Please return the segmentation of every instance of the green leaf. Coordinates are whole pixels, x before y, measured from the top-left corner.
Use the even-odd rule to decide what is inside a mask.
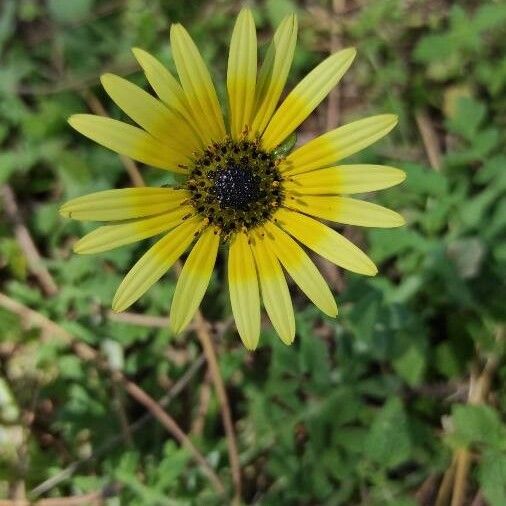
[[[452,411],[452,417],[455,431],[451,438],[459,445],[467,446],[478,443],[494,446],[504,444],[506,440],[503,438],[506,434],[498,414],[494,409],[486,405],[455,405]]]
[[[364,451],[366,455],[378,464],[387,468],[393,468],[408,460],[411,454],[412,446],[409,432],[408,419],[400,399],[394,397],[389,399],[373,420],[370,431],[364,443]]]
[[[412,387],[419,385],[423,378],[426,367],[426,354],[424,348],[414,345],[408,348],[400,357],[394,360],[393,365],[398,374]]]
[[[491,506],[504,506],[506,503],[506,453],[492,450],[483,455],[482,459],[479,465],[478,478],[484,495]]]
[[[74,23],[79,21],[89,14],[93,5],[93,0],[74,0],[70,1],[66,0],[49,0],[48,5],[49,11],[52,17],[57,21],[61,23]]]
[[[295,12],[296,12],[297,8],[292,0],[267,0],[266,3],[267,16],[272,26],[277,26],[282,20],[286,16]]]
[[[469,97],[462,97],[458,99],[456,113],[454,117],[448,120],[448,126],[450,130],[460,135],[471,142],[474,136],[478,133],[478,130],[485,118],[486,112],[486,107],[481,103]]]

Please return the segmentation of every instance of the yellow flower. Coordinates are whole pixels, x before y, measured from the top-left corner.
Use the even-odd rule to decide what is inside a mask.
[[[122,312],[136,301],[191,247],[176,287],[170,313],[172,331],[180,332],[193,317],[207,288],[221,243],[228,249],[228,280],[232,310],[243,344],[251,350],[257,347],[260,331],[260,297],[274,327],[284,343],[291,344],[295,335],[294,312],[283,268],[320,311],[336,317],[337,305],[324,279],[299,243],[345,269],[367,275],[376,275],[376,266],[362,251],[336,231],[311,217],[345,224],[391,228],[405,223],[401,215],[372,203],[341,196],[386,188],[400,183],[406,175],[396,168],[374,165],[335,165],[338,161],[362,149],[384,136],[397,124],[394,114],[377,115],[345,125],[314,139],[284,157],[277,150],[336,85],[355,58],[355,49],[345,49],[328,57],[314,69],[277,106],[289,72],[297,37],[297,21],[294,15],[287,16],[278,27],[262,65],[257,70],[257,46],[255,25],[250,10],[240,12],[232,34],[227,79],[229,120],[226,125],[209,71],[188,32],[179,23],[171,26],[170,39],[179,81],[155,58],[139,48],[133,51],[158,99],[120,77],[106,73],[101,82],[112,99],[138,126],[134,126],[109,118],[83,114],[73,115],[68,122],[79,132],[107,148],[145,164],[185,175],[184,182],[176,188],[133,188],[103,191],[74,199],[61,206],[61,215],[75,219],[114,222],[96,229],[78,241],[73,249],[80,254],[98,253],[164,233],[163,237],[138,260],[120,285],[113,300],[113,310]]]

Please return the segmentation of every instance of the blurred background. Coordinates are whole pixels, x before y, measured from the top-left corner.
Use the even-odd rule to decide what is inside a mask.
[[[223,103],[228,44],[236,14],[245,2],[200,0],[0,0],[0,505],[180,505],[201,504],[445,506],[506,505],[506,365],[504,360],[506,184],[505,128],[506,124],[506,4],[500,1],[390,0],[252,0],[262,55],[275,27],[286,14],[297,11],[301,31],[287,90],[329,53],[343,47],[357,46],[359,56],[339,86],[298,131],[301,142],[337,125],[375,113],[394,112],[401,118],[396,131],[352,160],[396,166],[408,172],[405,184],[369,197],[404,214],[408,225],[391,231],[344,228],[345,235],[366,249],[381,271],[375,279],[354,275],[317,260],[335,293],[341,312],[335,321],[320,314],[296,288],[293,292],[298,332],[294,345],[285,348],[265,320],[259,351],[246,353],[233,326],[221,259],[201,308],[212,334],[229,403],[236,443],[222,421],[228,416],[194,327],[176,338],[167,330],[167,314],[175,284],[175,272],[168,274],[127,313],[114,316],[109,310],[116,286],[147,245],[139,244],[96,256],[76,256],[70,250],[74,241],[95,226],[61,219],[56,210],[64,200],[98,190],[132,185],[132,163],[78,135],[65,122],[72,113],[91,112],[123,117],[98,84],[102,72],[118,73],[148,88],[129,48],[136,45],[152,52],[171,68],[168,25],[181,21],[193,35],[211,69]],[[140,166],[143,178],[152,186],[173,182],[167,172]]]

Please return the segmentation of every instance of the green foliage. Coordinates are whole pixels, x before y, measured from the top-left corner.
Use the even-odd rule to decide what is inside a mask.
[[[474,457],[468,483],[469,494],[480,491],[491,506],[506,505],[506,369],[503,342],[506,267],[505,44],[506,8],[503,2],[455,1],[449,10],[423,1],[379,0],[349,4],[335,19],[339,44],[358,47],[358,57],[341,84],[339,123],[370,114],[390,111],[400,116],[399,126],[388,138],[353,158],[357,162],[396,165],[407,172],[407,182],[370,198],[403,213],[408,223],[404,228],[345,232],[366,249],[380,269],[375,279],[330,271],[340,310],[337,320],[324,317],[294,288],[297,340],[287,349],[266,325],[256,354],[245,352],[232,326],[217,341],[221,369],[230,396],[243,474],[243,503],[267,505],[292,504],[413,506],[416,491],[429,476],[441,476],[451,463],[453,452],[468,449]],[[115,289],[126,271],[143,252],[147,244],[133,245],[100,255],[78,257],[70,251],[73,241],[96,226],[61,219],[56,210],[63,201],[92,191],[132,185],[117,156],[74,133],[65,122],[72,113],[89,112],[86,91],[93,91],[113,117],[123,117],[98,84],[101,72],[115,72],[147,87],[129,49],[135,45],[150,50],[171,68],[167,26],[180,21],[190,29],[210,66],[222,101],[226,105],[227,47],[239,2],[51,0],[4,0],[0,5],[0,184],[8,183],[15,192],[25,222],[59,288],[57,296],[47,297],[31,271],[10,220],[0,213],[0,291],[53,321],[98,350],[112,368],[122,371],[158,400],[198,360],[200,348],[192,332],[174,337],[166,327],[133,325],[113,319],[108,312]],[[178,446],[152,418],[126,431],[124,423],[134,424],[146,414],[110,377],[59,344],[54,334],[26,328],[25,321],[0,307],[0,498],[8,497],[13,485],[22,483],[31,499],[38,498],[39,486],[55,479],[43,496],[68,496],[103,490],[111,492],[105,504],[151,505],[224,504],[187,450]],[[206,374],[200,368],[167,408],[220,476],[231,498],[233,488],[219,406],[213,393],[206,403]],[[299,41],[288,88],[326,56],[330,38],[328,2],[263,1],[254,4],[262,55],[274,27],[287,12],[299,12]],[[231,315],[222,258],[202,306],[206,317],[220,329]],[[166,316],[175,285],[175,274],[168,274],[133,308],[147,316]],[[470,372],[483,369],[484,363],[495,363],[490,393],[479,406],[465,403]],[[421,111],[430,118],[440,156],[439,171],[430,166],[417,123]],[[317,135],[327,120],[325,103],[297,134],[300,141]],[[174,184],[171,174],[142,167],[143,176],[152,185]],[[293,148],[290,137],[282,149]],[[427,504],[435,504],[435,490]]]

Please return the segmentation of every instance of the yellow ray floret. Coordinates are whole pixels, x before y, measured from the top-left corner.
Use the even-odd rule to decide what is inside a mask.
[[[288,176],[306,172],[316,169],[326,167],[361,150],[375,142],[390,132],[397,123],[397,116],[390,114],[384,114],[362,119],[338,128],[316,138],[297,149],[286,158],[282,165],[283,173]]]
[[[332,317],[336,316],[338,312],[336,303],[328,285],[312,261],[302,248],[287,234],[278,227],[271,223],[267,223],[263,228],[268,245],[283,265],[290,276],[299,287],[314,304],[322,311],[326,314]]]
[[[268,49],[263,63],[259,71],[255,94],[254,118],[250,130],[250,137],[253,138],[257,135],[261,135],[265,129],[277,105],[286,82],[293,58],[296,43],[298,26],[296,17],[294,14],[286,16],[278,28]]]
[[[284,183],[285,189],[297,194],[308,195],[354,194],[375,191],[394,186],[404,181],[406,176],[404,172],[396,168],[378,165],[358,164],[354,165],[342,165],[308,172],[292,176]]]
[[[137,262],[128,273],[118,288],[114,297],[112,307],[114,311],[122,311],[126,309],[143,295],[152,285],[158,281],[184,252],[194,239],[194,235],[201,225],[201,218],[195,217],[184,222],[168,233],[146,252]]]
[[[220,238],[218,231],[212,227],[204,231],[190,253],[184,265],[178,280],[172,302],[170,313],[170,326],[173,332],[177,334],[186,327],[194,315],[207,289],[215,264]]]
[[[186,171],[178,166],[187,162],[188,157],[170,148],[165,144],[153,137],[144,130],[110,118],[86,114],[77,114],[70,117],[68,121],[71,126],[83,135],[107,148],[145,164],[155,167],[181,173]]]
[[[144,217],[165,212],[180,205],[183,200],[189,197],[189,193],[185,190],[176,190],[172,188],[165,188],[148,187],[144,188],[130,188],[102,191],[75,198],[62,205],[60,209],[60,214],[65,217],[86,221],[113,221]]]
[[[112,74],[104,74],[101,78],[102,85],[114,102],[134,121],[151,135],[183,155],[189,155],[201,145],[200,139],[196,137],[184,119],[172,112],[161,102],[145,91],[127,80]]]
[[[383,228],[398,227],[404,225],[405,221],[401,215],[391,210],[373,203],[345,197],[333,196],[299,196],[301,197],[288,198],[286,206],[290,208],[322,219],[345,224],[369,227],[379,227]]]
[[[298,127],[321,102],[342,77],[351,64],[356,54],[355,48],[348,48],[331,55],[308,74],[291,92],[276,111],[262,136],[262,145],[267,150],[274,149]]]
[[[203,128],[199,121],[196,121],[189,106],[188,101],[180,84],[164,65],[148,52],[138,48],[133,48],[132,50],[136,59],[143,70],[149,83],[157,95],[165,104],[169,109],[184,119],[195,134],[200,140],[201,145],[204,145],[208,139],[208,135]]]
[[[231,41],[228,64],[227,78],[230,118],[230,131],[232,138],[238,139],[245,128],[249,123],[254,103],[257,66],[257,46],[255,25],[251,12],[247,9],[243,9],[239,15],[234,28]]]
[[[261,290],[261,294],[264,305],[268,315],[276,331],[283,342],[288,345],[293,342],[295,335],[295,322],[293,308],[290,295],[284,274],[278,260],[271,250],[266,246],[265,241],[258,233],[252,243],[252,249],[256,264]]]
[[[350,271],[366,275],[373,275],[377,274],[377,269],[373,262],[356,246],[336,231],[319,222],[300,213],[284,209],[280,209],[275,216],[276,221],[289,233],[309,248],[330,261]]]
[[[144,239],[158,235],[179,225],[184,217],[192,213],[193,209],[189,206],[185,206],[154,216],[130,221],[125,223],[110,225],[106,225],[98,228],[86,235],[74,244],[74,251],[79,254],[93,254],[114,249],[127,244],[140,241]]]
[[[236,234],[231,243],[229,252],[228,267],[228,276],[230,297],[232,309],[238,332],[246,348],[250,350],[254,350],[258,343],[260,331],[260,309],[259,290],[257,277],[253,255],[245,233],[241,232]]]
[[[221,140],[225,134],[225,128],[222,113],[210,74],[196,46],[186,30],[179,23],[171,26],[170,36],[173,55],[179,77],[194,117],[209,128],[209,140]]]
[[[167,106],[176,110],[183,116],[187,118],[188,110],[188,102],[181,86],[170,72],[166,68],[162,63],[149,53],[139,48],[133,48],[132,51],[139,64],[142,68],[150,85],[158,96]]]

